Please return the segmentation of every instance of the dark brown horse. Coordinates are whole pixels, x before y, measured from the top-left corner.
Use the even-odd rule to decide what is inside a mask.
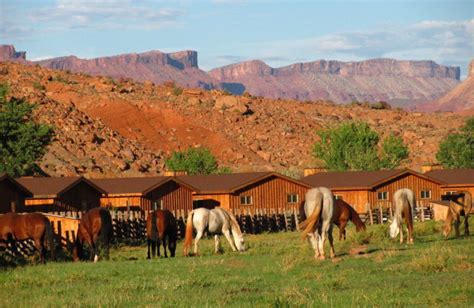
[[[357,233],[361,231],[366,230],[366,227],[355,210],[347,203],[341,199],[336,199],[334,203],[334,209],[332,222],[339,228],[339,239],[341,240],[342,238],[346,239],[346,235],[345,228],[349,220],[355,224]],[[306,219],[306,216],[304,210],[304,201],[300,205],[300,218],[302,221]]]
[[[150,247],[151,245],[152,257],[156,256],[156,247],[158,251],[158,256],[160,256],[160,245],[162,244],[164,248],[164,254],[166,259],[168,257],[166,248],[167,244],[170,251],[171,257],[175,257],[176,246],[177,236],[177,225],[176,220],[173,214],[168,210],[157,210],[150,213],[147,218],[147,229],[148,251],[147,258],[150,259]]]
[[[98,261],[99,251],[99,244],[102,244],[104,249],[105,255],[108,260],[109,256],[109,245],[113,235],[113,227],[110,213],[107,209],[101,208],[93,208],[85,213],[81,218],[74,245],[73,252],[73,260],[77,261],[83,258],[83,244],[87,243],[90,250],[90,259],[96,262]]]
[[[22,215],[15,213],[8,213],[0,216],[0,241],[6,244],[10,243],[14,254],[17,254],[16,241],[31,239],[34,241],[35,246],[39,253],[42,264],[45,263],[46,251],[46,246],[48,246],[51,255],[51,259],[54,259],[55,248],[52,228],[49,219],[40,213],[31,213]]]
[[[461,223],[461,219],[460,216],[464,215],[464,234],[469,236],[469,231],[468,218],[470,214],[472,206],[472,195],[467,191],[462,191],[457,194],[443,196],[443,200],[451,200],[450,205],[447,216],[445,222],[445,227],[443,232],[446,238],[448,236],[451,230],[452,221],[454,220],[455,232],[456,237],[460,237],[460,232],[459,228]]]
[[[356,231],[358,232],[366,230],[366,227],[355,210],[346,202],[341,199],[336,199],[334,206],[333,223],[338,226],[339,230],[339,240],[346,239],[346,233],[345,228],[349,220],[353,222],[356,227]]]

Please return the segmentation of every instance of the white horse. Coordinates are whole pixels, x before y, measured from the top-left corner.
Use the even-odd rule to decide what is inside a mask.
[[[408,239],[408,243],[413,243],[413,218],[412,211],[416,204],[415,194],[411,189],[403,188],[398,190],[394,193],[393,200],[395,203],[394,216],[393,221],[390,226],[390,237],[395,238],[400,232],[400,243],[403,243],[403,238],[402,217],[405,217],[405,222],[407,226]]]
[[[199,208],[192,211],[188,214],[184,243],[184,255],[189,256],[189,250],[192,244],[193,228],[197,231],[194,243],[194,254],[198,255],[198,243],[206,230],[212,234],[215,234],[215,253],[218,253],[220,248],[219,234],[224,234],[230,245],[233,251],[245,251],[244,238],[237,221],[233,214],[223,208],[217,207],[211,210],[204,208]]]
[[[303,238],[309,237],[310,242],[315,252],[315,259],[325,260],[324,247],[326,236],[328,237],[331,248],[330,255],[332,259],[335,255],[332,232],[333,225],[332,220],[334,209],[334,198],[332,193],[328,188],[322,187],[314,188],[307,192],[305,201],[304,210],[307,219],[298,226],[303,230]]]

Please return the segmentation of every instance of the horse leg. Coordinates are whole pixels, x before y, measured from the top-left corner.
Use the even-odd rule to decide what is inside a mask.
[[[345,228],[347,224],[347,221],[342,221],[340,222],[339,231],[339,240],[342,240],[342,237],[345,241],[346,239],[346,233]]]
[[[398,224],[398,226],[400,234],[400,244],[402,244],[404,239],[403,238],[403,227],[400,221]]]
[[[217,234],[214,236],[215,242],[215,252],[216,254],[219,253],[220,247],[220,240],[218,235]]]
[[[455,221],[454,220],[455,232],[455,236],[458,237],[460,236],[460,215],[458,214],[456,214]]]
[[[325,260],[324,246],[326,234],[325,233],[322,229],[321,232],[321,234],[319,236],[318,243],[319,259],[321,260]]]
[[[222,232],[228,241],[231,247],[234,252],[238,250],[237,249],[234,243],[229,230],[224,230],[223,228]]]
[[[332,224],[329,228],[328,233],[328,238],[330,245],[330,257],[333,258],[335,257],[335,251],[333,243],[333,236],[332,232],[333,227]],[[344,231],[344,240],[345,238],[345,229]]]
[[[156,247],[157,245],[157,256],[160,257],[161,257],[160,247],[162,243],[162,242],[159,238],[157,241]]]
[[[410,222],[408,217],[405,217],[405,221],[407,225],[407,230],[408,238],[407,240],[409,244],[413,244],[414,243],[413,236],[413,225],[411,220]]]
[[[451,211],[450,209],[447,214],[445,222],[444,232],[443,232],[446,239],[448,237],[450,232],[451,232],[452,225],[453,215]]]
[[[319,256],[318,241],[317,231],[313,233],[308,233],[308,237],[311,245],[315,253],[315,259],[318,259]]]
[[[470,232],[469,231],[469,226],[468,221],[469,213],[466,213],[465,211],[464,226],[464,234],[465,236],[469,236]]]
[[[194,243],[194,254],[197,255],[198,255],[198,243],[201,238],[203,235],[203,231],[201,230],[199,230],[196,235]]]
[[[165,258],[168,258],[166,244],[167,246],[167,242],[166,237],[165,237],[162,242],[163,247],[164,251],[164,254]]]
[[[40,262],[44,264],[45,264],[45,250],[42,243],[44,242],[40,239],[35,239],[34,242],[35,246],[39,253],[40,258]]]
[[[151,239],[148,238],[147,241],[147,259],[150,259],[151,257],[150,251],[151,245]]]

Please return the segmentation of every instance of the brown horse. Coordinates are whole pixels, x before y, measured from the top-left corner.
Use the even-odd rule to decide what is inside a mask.
[[[349,220],[353,222],[356,227],[356,232],[365,231],[366,227],[355,210],[347,203],[341,199],[336,199],[334,209],[333,218],[333,222],[339,229],[339,240],[346,239],[346,233],[345,228]]]
[[[472,195],[467,191],[461,191],[460,193],[452,195],[443,196],[443,199],[451,200],[448,212],[445,222],[444,232],[444,236],[447,237],[451,230],[453,218],[454,219],[455,233],[456,237],[460,237],[460,232],[459,227],[461,223],[460,215],[464,215],[464,234],[469,236],[469,231],[468,218],[471,211],[472,205]]]
[[[170,251],[171,257],[175,257],[176,246],[177,236],[177,225],[176,220],[173,214],[168,210],[157,210],[150,213],[147,218],[147,229],[148,251],[147,258],[150,259],[150,247],[151,245],[152,257],[156,256],[156,247],[158,251],[158,256],[160,256],[160,245],[162,244],[164,248],[164,254],[166,259],[168,257],[166,248],[167,244]]]
[[[52,228],[49,219],[40,213],[19,214],[15,213],[8,213],[0,216],[0,241],[6,244],[10,243],[14,254],[17,254],[16,241],[31,239],[34,241],[35,246],[39,253],[42,264],[45,263],[46,249],[46,245],[49,248],[52,260],[54,260],[55,247]]]
[[[84,242],[88,244],[90,251],[90,259],[97,263],[99,254],[98,247],[101,242],[105,251],[105,255],[108,260],[109,256],[109,244],[113,235],[113,227],[110,213],[107,209],[101,208],[93,208],[85,213],[81,218],[73,250],[73,260],[77,261],[83,258],[83,247]]]

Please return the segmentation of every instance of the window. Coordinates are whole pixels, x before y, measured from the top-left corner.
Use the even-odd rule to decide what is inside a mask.
[[[337,201],[339,199],[342,200],[343,199],[342,195],[334,195],[334,197]]]
[[[240,196],[240,201],[241,205],[249,205],[253,203],[252,200],[252,196]]]
[[[298,194],[288,194],[287,197],[287,203],[298,203]]]
[[[384,191],[385,192],[378,192],[378,200],[388,200],[388,192]]]
[[[422,190],[420,193],[421,200],[422,199],[430,199],[431,197],[431,190]]]

